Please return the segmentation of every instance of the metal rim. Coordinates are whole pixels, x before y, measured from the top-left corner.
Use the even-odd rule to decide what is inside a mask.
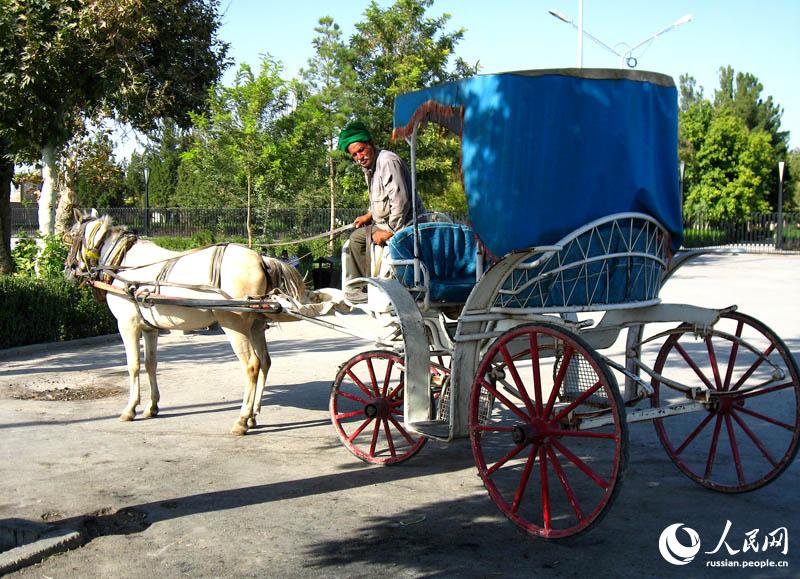
[[[653,421],[660,442],[677,468],[691,479],[705,487],[719,492],[736,493],[752,491],[772,482],[790,465],[797,452],[800,435],[800,385],[797,364],[782,340],[768,327],[754,318],[737,312],[725,313],[714,328],[697,339],[692,327],[671,335],[661,347],[654,368],[659,375],[670,371],[664,367],[680,362],[691,371],[691,379],[709,395],[706,411],[681,417],[660,418]],[[652,405],[657,408],[676,392],[654,378]],[[757,345],[760,356],[739,345],[741,338]],[[753,385],[763,380],[766,386],[753,389]],[[720,331],[720,325],[730,326],[731,331]]]
[[[368,463],[386,465],[398,464],[412,457],[423,447],[427,439],[408,432],[403,425],[403,397],[405,373],[403,367],[403,358],[393,352],[377,350],[359,353],[341,366],[332,387],[330,402],[330,410],[332,422],[342,443],[353,455]]]
[[[580,338],[553,324],[540,323],[515,327],[498,338],[483,357],[471,392],[469,414],[470,437],[478,472],[492,499],[505,516],[529,534],[549,539],[565,538],[584,532],[604,515],[619,490],[628,459],[628,432],[624,408],[614,377],[602,359]],[[593,431],[578,431],[575,418],[593,398],[604,397],[606,409],[614,417],[611,424]],[[569,402],[556,402],[564,393],[573,364],[589,379],[591,386],[574,394]],[[482,402],[488,392],[494,399],[494,407],[488,420],[483,424],[479,418]],[[557,349],[563,354],[560,361],[552,361]],[[521,343],[525,349],[525,356],[518,353]]]

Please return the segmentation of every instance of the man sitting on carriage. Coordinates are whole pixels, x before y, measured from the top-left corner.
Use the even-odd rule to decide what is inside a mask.
[[[395,152],[377,148],[367,127],[361,121],[355,120],[347,124],[339,134],[338,149],[348,153],[363,170],[369,193],[369,211],[355,219],[354,223],[357,229],[351,233],[347,269],[353,277],[370,276],[369,244],[383,245],[398,231],[411,223],[414,212],[419,216],[425,212],[424,204],[418,196],[412,199],[410,172],[405,162]],[[364,302],[367,296],[360,291],[348,292],[347,297],[353,302]]]

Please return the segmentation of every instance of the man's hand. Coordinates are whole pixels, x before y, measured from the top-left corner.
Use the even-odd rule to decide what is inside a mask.
[[[372,222],[372,217],[371,212],[363,215],[359,216],[354,220],[354,224],[356,228],[359,228],[369,224]]]
[[[392,232],[384,229],[374,228],[372,234],[372,240],[374,244],[379,245],[384,245],[387,240],[394,236]]]

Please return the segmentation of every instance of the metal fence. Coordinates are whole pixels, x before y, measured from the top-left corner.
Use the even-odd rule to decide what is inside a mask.
[[[755,253],[767,253],[779,251],[800,251],[800,213],[784,213],[780,228],[777,213],[756,213],[742,220],[714,220],[695,218],[686,220],[684,248],[714,247],[732,247]],[[150,208],[148,225],[144,208],[106,208],[99,211],[112,217],[115,223],[123,225],[139,234],[153,237],[164,236],[188,237],[205,233],[210,234],[215,238],[247,238],[246,210],[242,208]],[[251,218],[254,236],[262,241],[297,239],[325,232],[331,226],[329,209],[287,208],[289,209],[255,210]],[[37,231],[38,215],[36,206],[20,207],[14,205],[11,209],[11,232],[13,237],[23,232],[32,235]],[[349,223],[364,211],[360,208],[341,208],[336,210],[336,227]],[[455,222],[468,222],[465,214],[451,214]]]

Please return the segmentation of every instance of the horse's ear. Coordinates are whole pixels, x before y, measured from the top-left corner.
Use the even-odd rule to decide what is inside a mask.
[[[99,213],[96,208],[92,208],[90,212],[91,217],[95,218],[99,218]]]
[[[74,219],[77,223],[81,222],[83,218],[83,214],[82,211],[77,208],[73,208],[73,215]]]

